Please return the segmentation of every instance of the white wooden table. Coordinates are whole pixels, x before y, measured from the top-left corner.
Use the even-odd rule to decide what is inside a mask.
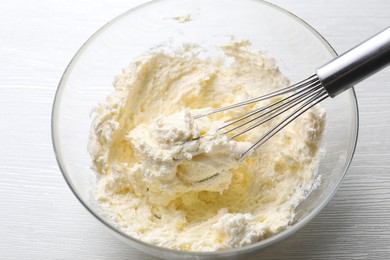
[[[74,54],[90,35],[115,16],[145,1],[141,0],[56,0],[3,0],[0,4],[0,259],[154,259],[122,243],[114,237],[84,209],[68,188],[56,164],[51,143],[50,130],[51,107],[57,85],[66,66]],[[390,259],[390,70],[386,69],[365,82],[357,91],[360,108],[360,129],[359,142],[353,162],[337,194],[322,212],[300,232],[279,244],[255,255],[249,259]],[[318,30],[340,53],[390,24],[390,1],[348,0],[305,1],[271,0],[275,3],[298,15]]]

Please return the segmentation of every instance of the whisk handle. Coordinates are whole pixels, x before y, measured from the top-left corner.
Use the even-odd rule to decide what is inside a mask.
[[[335,96],[389,65],[390,61],[390,26],[350,50],[339,56],[317,69],[317,75],[326,90],[331,97]]]

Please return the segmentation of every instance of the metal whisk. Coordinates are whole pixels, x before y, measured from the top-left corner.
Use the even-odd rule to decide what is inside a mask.
[[[240,155],[240,160],[244,159],[254,150],[263,144],[299,116],[312,107],[329,97],[334,97],[349,88],[387,66],[390,62],[390,26],[382,31],[350,50],[317,69],[316,73],[308,78],[297,83],[277,91],[245,101],[212,110],[194,117],[195,119],[265,100],[275,97],[286,96],[265,106],[254,110],[239,117],[228,121],[222,126],[218,130],[226,134],[231,134],[231,140],[273,119],[282,115],[291,109],[293,111],[279,121],[274,127],[269,130],[262,136],[248,149]]]

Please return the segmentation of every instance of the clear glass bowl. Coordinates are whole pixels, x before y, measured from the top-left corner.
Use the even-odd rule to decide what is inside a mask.
[[[97,32],[81,47],[68,66],[59,85],[54,102],[52,117],[52,139],[59,166],[69,186],[80,201],[95,217],[121,239],[127,243],[145,252],[161,258],[207,258],[212,259],[243,254],[266,247],[288,236],[303,227],[321,210],[334,194],[351,161],[357,140],[358,124],[358,114],[356,98],[353,88],[333,99],[329,99],[322,103],[327,112],[327,124],[324,139],[326,152],[319,166],[319,173],[321,177],[321,184],[301,204],[297,209],[296,221],[290,228],[266,239],[245,247],[217,252],[188,252],[171,250],[148,244],[127,235],[113,226],[110,221],[102,216],[90,195],[95,182],[95,176],[90,167],[91,162],[87,149],[87,143],[91,121],[90,116],[91,109],[104,100],[107,95],[113,91],[112,83],[115,76],[135,58],[154,46],[163,43],[199,43],[211,45],[227,44],[233,35],[236,40],[249,39],[255,49],[266,51],[270,57],[275,58],[283,74],[287,76],[294,82],[305,78],[313,74],[316,68],[336,56],[335,52],[322,36],[300,19],[285,10],[265,2],[250,0],[167,0],[148,3],[128,11],[111,21]],[[183,23],[171,18],[190,14],[192,21]]]

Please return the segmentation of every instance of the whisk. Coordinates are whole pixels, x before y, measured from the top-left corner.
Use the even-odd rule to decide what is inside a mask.
[[[233,139],[248,132],[273,119],[286,114],[278,123],[264,134],[249,148],[240,155],[240,160],[245,159],[249,154],[267,141],[302,114],[317,104],[329,97],[334,97],[356,84],[387,66],[390,62],[390,26],[345,53],[339,56],[317,69],[315,74],[297,83],[271,93],[248,100],[223,107],[211,110],[194,117],[196,119],[217,113],[276,97],[285,96],[267,105],[256,109],[237,118],[232,119],[227,122],[218,129],[221,133],[233,135],[229,139]]]

